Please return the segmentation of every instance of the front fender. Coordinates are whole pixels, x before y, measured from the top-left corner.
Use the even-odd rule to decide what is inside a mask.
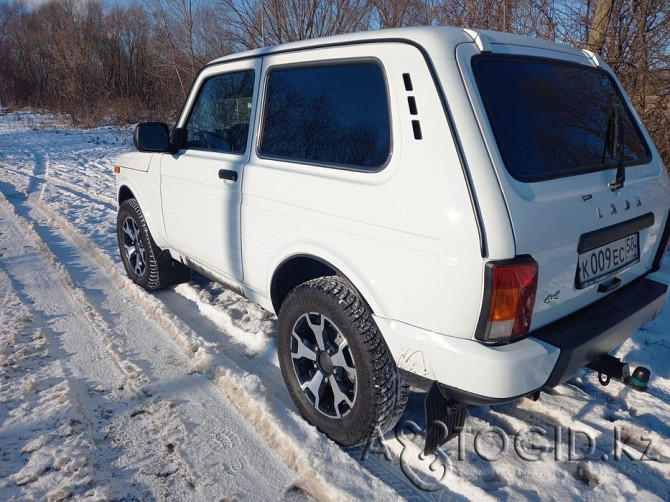
[[[160,155],[133,152],[128,154],[121,155],[118,159],[119,170],[116,181],[117,189],[117,201],[121,204],[125,190],[130,191],[139,204],[153,238],[157,245],[162,248],[170,248],[165,231],[161,202],[160,181]],[[142,169],[146,164],[146,170]]]

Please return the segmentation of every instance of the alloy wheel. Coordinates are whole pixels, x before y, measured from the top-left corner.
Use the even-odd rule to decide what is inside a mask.
[[[146,267],[146,253],[143,241],[140,236],[140,230],[135,220],[131,217],[126,217],[122,225],[123,231],[123,244],[128,261],[137,276],[141,276],[145,273]]]
[[[344,418],[353,408],[357,395],[357,383],[355,363],[348,342],[334,323],[322,314],[310,312],[300,316],[293,326],[291,341],[291,358],[294,371],[302,391],[312,405],[321,413],[332,418]]]

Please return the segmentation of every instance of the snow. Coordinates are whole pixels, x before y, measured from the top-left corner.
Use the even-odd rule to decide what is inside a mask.
[[[366,448],[341,448],[301,419],[283,385],[276,355],[274,316],[224,287],[203,278],[150,294],[128,281],[116,251],[113,165],[117,154],[132,149],[131,128],[72,129],[53,116],[26,111],[3,113],[0,109],[0,499],[111,499],[370,500],[621,499],[670,500],[670,307],[616,351],[616,356],[653,370],[650,391],[642,394],[615,382],[600,387],[595,373],[586,371],[533,402],[526,399],[498,406],[471,408],[464,433],[432,456],[422,456],[423,394],[414,392],[398,429]],[[655,278],[670,283],[670,256]]]

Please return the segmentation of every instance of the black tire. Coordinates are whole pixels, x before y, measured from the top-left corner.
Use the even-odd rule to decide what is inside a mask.
[[[285,299],[280,310],[277,330],[278,336],[278,355],[283,378],[294,402],[305,419],[332,439],[345,446],[360,445],[391,429],[402,415],[409,392],[398,372],[390,352],[365,303],[348,283],[336,275],[309,280],[293,289]]]
[[[120,253],[126,271],[129,277],[137,284],[148,290],[153,290],[161,288],[160,272],[157,260],[160,250],[153,240],[150,233],[142,212],[135,198],[130,198],[121,203],[117,216],[117,239]]]

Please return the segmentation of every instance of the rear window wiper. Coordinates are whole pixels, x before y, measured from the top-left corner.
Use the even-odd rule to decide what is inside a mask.
[[[603,154],[603,164],[606,151],[613,158],[618,154],[618,162],[615,181],[608,185],[611,191],[616,191],[624,187],[625,179],[625,164],[624,141],[624,134],[623,115],[617,106],[613,110],[608,120],[606,132],[605,144]]]

